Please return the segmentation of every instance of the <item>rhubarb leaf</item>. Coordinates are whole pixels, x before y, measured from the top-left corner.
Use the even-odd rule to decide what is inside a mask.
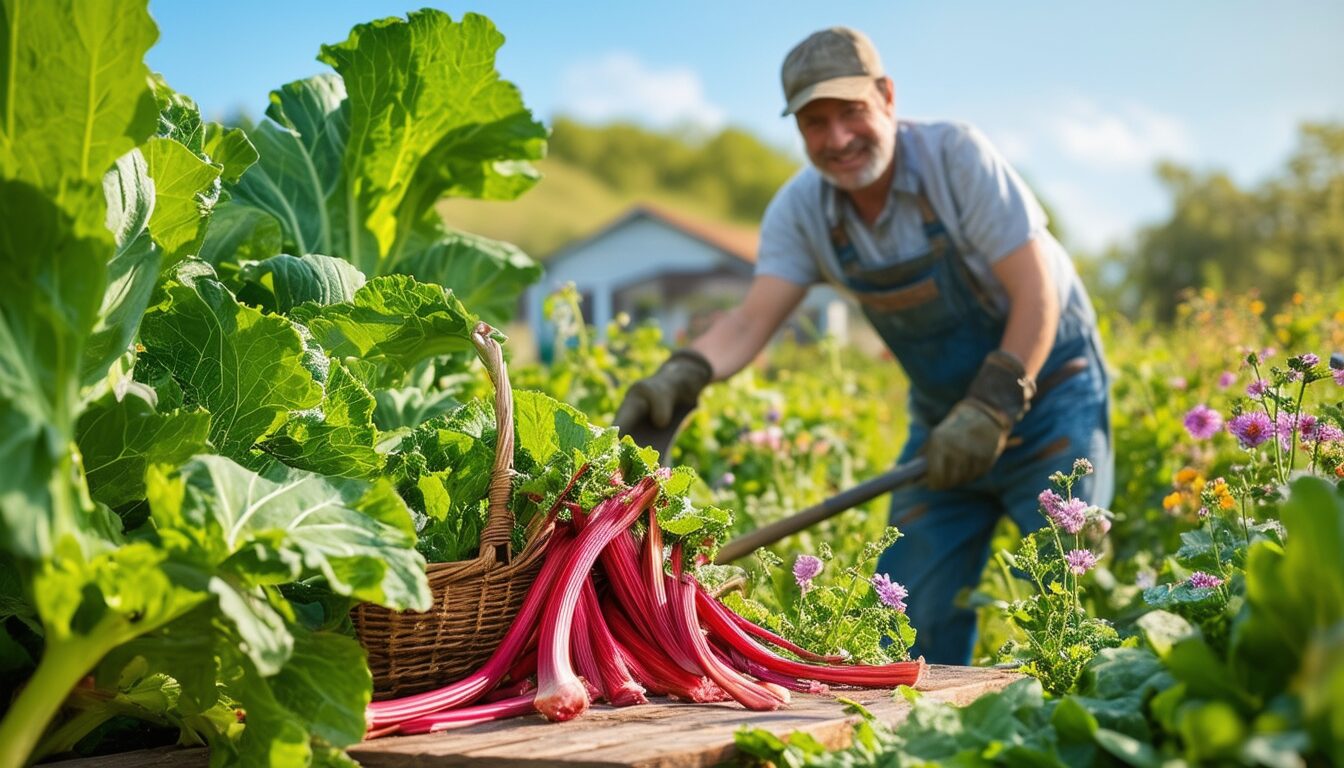
[[[512,319],[518,306],[518,297],[526,287],[540,279],[542,270],[540,265],[515,246],[504,242],[462,232],[450,232],[426,248],[412,251],[396,265],[396,272],[413,276],[418,280],[438,284],[453,291],[458,298],[484,321],[501,328]]]
[[[172,279],[157,290],[154,302],[143,318],[141,336],[146,349],[141,359],[148,365],[162,367],[181,388],[187,406],[203,406],[212,416],[210,439],[218,452],[240,461],[249,460],[254,444],[276,433],[291,412],[315,407],[322,401],[322,389],[304,364],[306,351],[299,332],[286,318],[264,314],[237,302],[205,263],[192,260],[179,265],[172,273]]]
[[[231,561],[245,567],[242,573],[259,561],[284,564],[289,570],[286,581],[321,575],[333,592],[399,609],[426,610],[429,605],[429,594],[423,571],[424,561],[409,548],[413,543],[406,507],[389,508],[390,489],[355,481],[328,478],[277,465],[263,477],[221,456],[200,456],[159,482],[169,484],[158,497],[150,495],[156,519],[208,520],[220,533],[229,558],[220,568],[229,572]],[[170,490],[174,476],[185,482],[179,497]],[[267,581],[280,582],[273,574]],[[401,520],[388,520],[395,513]]]
[[[152,464],[176,465],[205,450],[211,415],[202,410],[157,413],[153,405],[135,387],[118,398],[111,392],[88,407],[77,423],[77,440],[84,463],[86,478],[92,498],[113,508],[145,498],[145,470]]]
[[[307,302],[325,305],[352,301],[357,290],[366,284],[365,277],[348,262],[328,256],[310,254],[299,257],[283,254],[243,266],[239,279],[246,285],[239,292],[239,299],[270,312],[285,314],[300,304]]]
[[[261,442],[261,448],[290,466],[327,475],[355,478],[372,478],[380,472],[385,459],[376,450],[378,436],[372,422],[373,398],[339,361],[330,361],[321,404],[316,408],[292,412],[279,432]]]
[[[373,278],[356,291],[351,301],[323,306],[309,303],[294,308],[290,315],[310,330],[318,344],[330,355],[337,358],[352,357],[385,367],[390,377],[399,377],[418,363],[433,357],[471,349],[470,335],[477,321],[451,293],[438,286],[419,282],[407,276],[391,275]]]

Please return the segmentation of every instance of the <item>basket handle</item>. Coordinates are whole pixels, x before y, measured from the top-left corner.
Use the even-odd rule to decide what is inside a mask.
[[[487,521],[479,539],[479,557],[488,558],[501,563],[508,563],[512,556],[512,531],[514,524],[514,516],[509,506],[513,473],[512,466],[514,443],[513,397],[501,345],[492,337],[496,329],[483,322],[478,322],[471,335],[472,342],[489,375],[495,390],[494,408],[496,417],[497,441],[495,456],[488,493],[488,508]]]

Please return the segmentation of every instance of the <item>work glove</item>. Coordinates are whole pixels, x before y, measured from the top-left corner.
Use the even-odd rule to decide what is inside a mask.
[[[694,405],[700,393],[713,379],[713,367],[702,354],[691,349],[681,349],[672,354],[653,375],[638,381],[629,388],[613,422],[623,434],[647,420],[658,429],[667,427],[677,405]]]
[[[932,431],[925,446],[928,468],[926,481],[929,488],[937,490],[953,488],[971,481],[988,472],[1005,448],[1011,430],[1027,411],[1035,390],[1034,381],[1026,375],[1023,364],[1012,353],[996,350],[987,356],[965,396]]]

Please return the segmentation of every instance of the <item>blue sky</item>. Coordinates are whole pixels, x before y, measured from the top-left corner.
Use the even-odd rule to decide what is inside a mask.
[[[1158,158],[1227,171],[1249,185],[1279,168],[1294,145],[1296,125],[1304,120],[1344,120],[1344,3],[1321,0],[1180,0],[1103,3],[1019,0],[1015,2],[738,2],[715,0],[668,3],[604,2],[481,2],[428,3],[457,17],[472,10],[490,16],[507,38],[497,60],[502,75],[520,86],[527,104],[544,120],[563,113],[589,120],[633,119],[652,125],[742,126],[791,151],[801,153],[792,121],[780,117],[779,62],[791,46],[817,28],[843,23],[862,29],[875,41],[897,86],[898,112],[907,117],[961,119],[981,127],[1057,211],[1076,246],[1092,248],[1127,237],[1139,226],[1162,217],[1170,204],[1151,172]],[[270,88],[326,69],[314,59],[321,43],[343,41],[354,24],[420,7],[417,2],[257,0],[205,3],[183,0],[151,0],[149,9],[160,25],[160,41],[149,53],[149,64],[216,118],[240,108],[259,115]]]

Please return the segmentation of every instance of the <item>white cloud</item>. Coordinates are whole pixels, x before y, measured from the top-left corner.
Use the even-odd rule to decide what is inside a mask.
[[[1066,245],[1097,253],[1106,246],[1123,240],[1132,234],[1136,223],[1134,217],[1127,215],[1115,200],[1107,199],[1105,194],[1098,195],[1093,185],[1081,184],[1057,178],[1047,178],[1040,184],[1040,193],[1055,209],[1065,231]]]
[[[1186,157],[1193,153],[1194,143],[1186,126],[1178,119],[1140,104],[1129,104],[1112,111],[1105,111],[1089,101],[1076,101],[1065,106],[1049,124],[1048,128],[1064,153],[1079,162],[1106,169],[1148,169],[1157,159]]]
[[[596,58],[584,60],[571,65],[562,75],[558,111],[586,120],[597,122],[619,119],[628,119],[658,127],[688,124],[710,130],[721,128],[726,121],[725,111],[708,101],[699,75],[687,66],[653,70],[635,56],[624,52],[612,52]]]

